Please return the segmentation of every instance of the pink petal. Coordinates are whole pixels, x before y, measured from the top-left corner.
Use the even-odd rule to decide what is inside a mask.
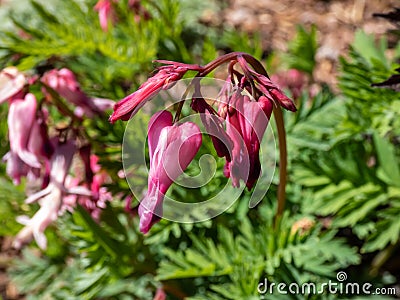
[[[197,153],[201,145],[202,138],[200,130],[196,124],[189,122],[167,126],[172,123],[172,115],[166,111],[162,111],[153,116],[149,124],[149,145],[151,158],[150,161],[150,168],[148,180],[148,190],[145,197],[141,201],[138,212],[140,217],[140,230],[144,233],[148,232],[152,225],[159,220],[162,213],[162,203],[165,194],[172,183],[186,169]]]
[[[35,96],[32,94],[27,94],[24,100],[20,99],[14,100],[10,105],[8,117],[9,134],[11,151],[15,152],[25,163],[32,167],[38,168],[42,167],[36,155],[28,151],[28,144],[31,134],[31,130],[35,121],[37,104]]]
[[[11,98],[17,94],[22,91],[26,83],[26,79],[24,75],[18,71],[17,67],[7,67],[0,72],[0,104],[7,100]]]
[[[148,142],[150,159],[151,161],[158,143],[160,136],[161,131],[164,127],[171,126],[172,124],[173,119],[172,114],[168,111],[162,111],[158,112],[152,116],[149,122],[148,129]]]

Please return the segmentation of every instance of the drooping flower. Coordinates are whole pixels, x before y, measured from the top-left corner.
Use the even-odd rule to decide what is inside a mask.
[[[195,156],[199,149],[202,141],[201,131],[195,123],[187,122],[180,124],[173,124],[171,112],[165,111],[161,111],[152,116],[148,128],[148,140],[150,159],[150,167],[148,181],[148,190],[139,207],[140,225],[141,232],[147,233],[154,223],[158,221],[162,213],[162,202],[167,191],[173,182],[183,173]]]
[[[19,249],[25,244],[29,242],[34,238],[40,248],[45,249],[47,245],[46,236],[45,238],[44,232],[48,225],[57,219],[63,201],[63,197],[67,194],[72,193],[87,196],[91,195],[90,191],[83,187],[65,188],[65,180],[71,165],[72,159],[76,150],[76,146],[73,142],[69,141],[62,144],[57,144],[53,155],[51,161],[50,182],[46,188],[28,197],[25,201],[26,203],[39,202],[40,208],[31,219],[25,216],[18,217],[19,222],[25,225],[25,226],[17,235],[13,243],[14,247]]]
[[[159,68],[157,73],[140,86],[138,90],[118,102],[114,107],[114,112],[109,119],[112,124],[118,120],[127,121],[149,100],[162,90],[170,88],[190,70],[198,72],[191,82],[196,89],[190,98],[185,91],[185,99],[181,98],[175,118],[179,119],[183,103],[187,98],[191,99],[191,108],[199,114],[207,132],[211,137],[218,156],[227,158],[224,173],[226,177],[230,177],[235,187],[240,187],[240,180],[244,181],[249,190],[253,188],[261,173],[261,167],[259,154],[261,142],[274,107],[279,115],[280,106],[291,111],[297,111],[293,101],[286,96],[275,83],[271,81],[266,71],[260,62],[249,54],[238,52],[232,52],[224,55],[203,66],[193,65],[167,61],[157,61],[168,65]],[[171,184],[183,171],[175,161],[170,159],[168,152],[173,143],[186,143],[178,137],[169,139],[170,136],[179,135],[179,129],[189,123],[178,125],[172,125],[172,115],[167,112],[161,112],[152,117],[149,130],[150,170],[148,180],[148,190],[139,207],[138,211],[140,218],[140,230],[145,233],[151,228],[152,224],[158,220],[162,212],[162,202],[166,192]],[[228,77],[216,100],[220,103],[217,113],[213,107],[214,103],[210,104],[201,96],[199,82],[218,67],[228,62]],[[189,164],[198,150],[198,146],[188,150]],[[174,166],[172,173],[177,176],[169,176],[166,166]],[[171,155],[180,156],[176,152],[171,151]],[[219,118],[224,119],[226,126],[221,122]]]
[[[242,179],[249,190],[253,187],[260,175],[261,169],[259,154],[261,141],[269,121],[272,111],[272,102],[262,95],[257,101],[251,101],[249,97],[237,93],[232,96],[227,113],[226,120],[227,132],[234,144],[232,154],[232,160],[226,162],[224,173],[226,177],[231,177],[233,185],[239,187],[239,180]]]
[[[8,116],[8,122],[10,145],[10,151],[16,153],[23,162],[32,167],[40,169],[41,165],[37,156],[28,150],[28,145],[29,141],[39,137],[31,137],[31,131],[35,124],[37,109],[37,102],[35,96],[29,93],[25,97],[25,99],[14,99],[10,105]],[[35,148],[34,142],[31,142],[31,148]]]
[[[47,132],[47,127],[46,123],[47,113],[44,109],[37,109],[37,103],[34,95],[28,93],[24,99],[14,99],[11,101],[8,115],[8,120],[10,147],[10,151],[2,159],[7,162],[7,167],[6,172],[13,180],[14,184],[19,184],[21,178],[30,174],[32,179],[37,178],[43,165],[45,165],[52,153],[52,147]]]
[[[92,117],[96,114],[100,114],[114,105],[114,101],[108,99],[92,98],[86,95],[81,89],[73,72],[65,67],[59,70],[54,69],[49,71],[44,74],[41,80],[42,82],[57,92],[62,97],[77,107],[75,110],[75,115],[79,117],[85,115],[88,117]],[[44,92],[49,99],[51,96],[44,88]]]
[[[113,0],[99,0],[95,6],[94,9],[98,12],[99,16],[100,25],[103,31],[107,33],[108,29],[109,22],[114,22],[115,20],[115,13],[112,5]]]
[[[8,100],[15,98],[19,99],[24,97],[21,93],[27,81],[26,77],[15,67],[7,67],[0,72],[0,104]]]
[[[155,96],[160,90],[170,88],[179,80],[184,76],[187,71],[191,70],[195,71],[199,71],[203,68],[197,65],[191,65],[166,61],[158,61],[169,65],[160,67],[155,75],[149,78],[145,83],[141,85],[137,91],[129,95],[114,105],[114,111],[109,120],[112,123],[120,119],[126,121],[141,107],[149,100]]]

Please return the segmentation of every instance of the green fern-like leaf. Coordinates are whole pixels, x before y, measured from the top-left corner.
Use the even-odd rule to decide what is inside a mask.
[[[296,282],[300,282],[318,278],[328,278],[334,275],[334,271],[350,264],[358,263],[358,258],[354,249],[350,248],[341,240],[335,238],[335,232],[324,234],[316,227],[306,234],[294,233],[292,229],[293,221],[286,216],[274,227],[271,217],[265,225],[258,229],[254,228],[250,221],[246,218],[242,221],[240,234],[236,235],[226,228],[219,227],[217,240],[204,237],[191,236],[192,245],[189,249],[182,251],[175,251],[168,248],[164,253],[166,260],[162,261],[158,270],[158,279],[163,280],[180,278],[205,277],[212,282],[207,295],[212,299],[251,299],[258,295],[257,286],[263,274],[273,281],[286,280]],[[200,294],[192,299],[202,299]]]
[[[307,31],[303,26],[298,26],[295,38],[289,43],[289,49],[287,54],[283,56],[283,60],[288,64],[288,68],[292,68],[300,70],[312,75],[316,62],[315,57],[318,45],[317,44],[317,31],[315,26],[311,27],[310,31]]]

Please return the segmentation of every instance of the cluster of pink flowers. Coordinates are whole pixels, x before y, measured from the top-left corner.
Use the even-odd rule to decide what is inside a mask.
[[[113,101],[105,99],[91,98],[81,91],[80,87],[73,73],[67,69],[47,71],[39,80],[38,76],[28,77],[13,67],[8,67],[0,72],[0,103],[9,102],[8,123],[10,150],[2,159],[7,162],[6,172],[16,185],[20,184],[22,178],[26,178],[27,184],[34,192],[29,193],[25,203],[39,202],[40,208],[32,218],[25,216],[18,217],[18,221],[26,226],[18,234],[14,241],[14,247],[19,248],[34,238],[40,248],[46,248],[46,240],[44,231],[49,224],[57,219],[58,215],[67,209],[71,210],[76,204],[80,204],[90,212],[94,218],[98,218],[100,209],[105,207],[105,202],[111,200],[111,194],[102,186],[109,181],[109,177],[98,164],[98,158],[91,152],[89,143],[82,138],[72,124],[66,128],[48,128],[49,114],[47,109],[48,105],[54,105],[64,114],[78,120],[88,116],[103,115],[104,110],[112,107]],[[41,85],[44,97],[38,101],[34,95],[28,91],[33,84]],[[75,155],[81,158],[80,167],[72,174],[73,162]],[[65,106],[59,105],[61,100],[57,97],[63,97],[69,104]],[[65,112],[71,105],[75,107],[74,112]]]
[[[128,120],[147,102],[163,89],[169,89],[189,71],[198,72],[192,82],[195,90],[191,100],[191,108],[200,115],[207,133],[211,138],[218,156],[225,157],[226,161],[224,175],[231,179],[234,187],[240,187],[240,180],[244,181],[248,189],[252,189],[261,173],[261,168],[259,154],[261,141],[266,129],[274,107],[280,106],[291,111],[297,111],[294,103],[269,78],[261,64],[253,57],[244,53],[231,53],[220,57],[204,66],[165,61],[157,61],[166,65],[160,67],[157,73],[140,86],[137,91],[123,99],[114,106],[114,112],[109,119],[113,123],[118,120]],[[166,110],[157,113],[151,118],[148,128],[148,139],[150,155],[150,167],[147,193],[139,204],[140,230],[145,234],[160,217],[162,212],[162,202],[166,192],[179,175],[183,173],[198,152],[202,142],[202,136],[196,124],[189,122],[182,123],[174,122],[172,114]],[[228,76],[225,84],[220,93],[217,110],[201,96],[200,80],[216,68],[225,63],[228,63]],[[180,109],[174,119],[179,119]]]

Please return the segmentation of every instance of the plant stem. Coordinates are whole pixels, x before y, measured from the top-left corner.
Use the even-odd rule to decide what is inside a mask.
[[[186,89],[184,93],[181,98],[180,102],[178,104],[176,111],[176,113],[174,118],[173,123],[175,123],[179,121],[182,110],[185,100],[187,100],[187,97],[192,86],[195,81],[195,79],[198,84],[199,80],[196,76],[191,82],[189,85]]]
[[[377,276],[382,266],[390,259],[393,254],[393,253],[399,245],[399,243],[395,244],[391,244],[377,254],[372,261],[370,270],[369,271],[369,275],[373,276]]]
[[[274,118],[276,123],[278,135],[279,147],[279,182],[277,196],[278,203],[277,207],[276,218],[277,220],[283,213],[285,205],[285,197],[287,174],[287,154],[286,135],[284,125],[283,115],[282,110],[280,106],[275,106],[274,104],[273,108]]]

